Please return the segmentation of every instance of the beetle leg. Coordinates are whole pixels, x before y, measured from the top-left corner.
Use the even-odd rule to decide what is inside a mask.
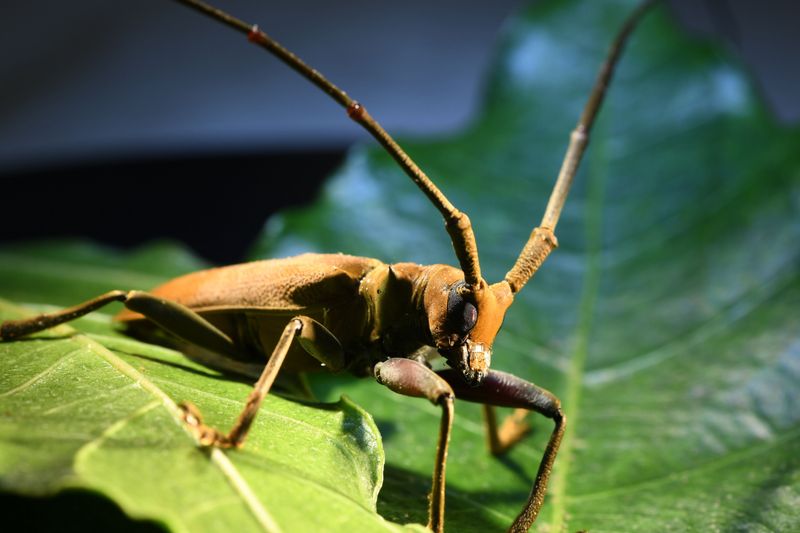
[[[184,305],[140,291],[125,291],[115,290],[67,309],[22,320],[6,321],[0,325],[0,339],[9,340],[28,335],[76,319],[112,302],[121,301],[127,308],[139,313],[166,331],[188,342],[220,354],[239,354],[241,350],[232,339],[198,314]],[[243,442],[261,403],[268,392],[295,337],[306,351],[334,372],[345,367],[345,357],[340,343],[324,326],[307,317],[300,316],[292,319],[285,329],[247,400],[246,405],[230,432],[226,435],[203,424],[199,411],[189,403],[182,404],[184,419],[193,430],[202,444],[229,447],[240,447]]]
[[[244,441],[261,404],[268,393],[295,337],[303,328],[303,324],[299,319],[293,318],[285,328],[260,376],[247,398],[245,406],[239,415],[236,422],[227,435],[223,434],[217,430],[205,425],[197,409],[192,404],[184,403],[180,406],[184,409],[184,419],[188,425],[192,427],[201,444],[209,446],[213,445],[227,448],[241,446]]]
[[[483,404],[484,421],[486,430],[488,448],[493,455],[502,455],[511,448],[532,430],[527,418],[529,411],[523,408],[518,408],[504,419],[501,425],[498,427],[495,407],[493,405]]]
[[[477,388],[464,383],[461,373],[453,369],[446,369],[436,373],[450,384],[458,399],[504,407],[522,408],[534,411],[554,420],[555,426],[546,447],[528,500],[508,531],[516,533],[527,532],[537,516],[543,503],[548,481],[558,449],[562,439],[566,425],[566,418],[561,409],[559,399],[548,391],[522,379],[507,373],[491,370]]]
[[[142,291],[128,291],[114,290],[72,307],[57,312],[44,314],[21,320],[5,321],[0,326],[0,338],[8,340],[32,334],[76,319],[113,302],[122,302],[128,309],[140,313],[158,326],[184,340],[213,351],[224,354],[236,354],[240,351],[231,338],[189,308],[173,301],[163,299]]]
[[[303,316],[292,318],[285,328],[253,389],[248,396],[244,407],[230,431],[226,435],[204,424],[198,410],[192,405],[185,402],[182,406],[185,414],[184,419],[193,429],[201,444],[228,448],[242,446],[252,424],[264,399],[270,390],[292,344],[295,338],[307,352],[334,371],[342,369],[344,365],[344,353],[338,340],[324,326],[310,318]]]
[[[454,392],[448,383],[425,365],[417,361],[403,358],[391,358],[374,366],[374,373],[376,380],[393,391],[403,395],[426,398],[434,404],[442,406],[442,411],[431,492],[429,499],[429,518],[428,527],[437,533],[443,532],[444,526],[445,486],[445,475],[447,454],[454,413]]]
[[[0,325],[0,339],[10,340],[29,335],[73,320],[115,301],[125,301],[127,292],[114,290],[77,305],[57,312],[38,315],[27,319],[3,321]]]

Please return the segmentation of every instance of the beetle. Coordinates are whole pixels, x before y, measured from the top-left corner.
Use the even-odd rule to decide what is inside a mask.
[[[446,460],[456,398],[484,404],[491,453],[503,454],[526,434],[528,427],[521,415],[534,410],[555,423],[527,500],[509,530],[528,531],[542,508],[548,481],[567,423],[559,401],[551,392],[513,375],[491,369],[493,342],[515,297],[557,246],[555,228],[625,41],[654,0],[645,1],[631,14],[615,37],[577,126],[572,132],[563,164],[539,227],[534,228],[515,263],[501,281],[490,284],[482,277],[476,242],[468,216],[456,208],[362,105],[258,28],[198,0],[179,1],[245,34],[253,44],[263,47],[320,88],[346,109],[348,116],[372,134],[442,214],[460,267],[403,263],[387,264],[375,259],[338,254],[309,254],[209,269],[178,277],[148,292],[115,290],[65,310],[0,324],[0,340],[13,340],[72,320],[113,302],[122,302],[126,308],[115,319],[135,330],[154,325],[194,346],[186,354],[210,367],[226,369],[226,362],[253,362],[271,354],[233,427],[227,433],[206,425],[196,407],[183,403],[184,420],[202,445],[229,448],[242,446],[260,406],[280,371],[291,373],[318,370],[322,366],[334,372],[348,371],[359,376],[373,376],[379,383],[399,394],[426,398],[441,408],[442,416],[438,435],[427,525],[436,533],[444,530]],[[500,427],[496,422],[495,405],[518,409]],[[430,361],[441,356],[450,368],[433,371]]]

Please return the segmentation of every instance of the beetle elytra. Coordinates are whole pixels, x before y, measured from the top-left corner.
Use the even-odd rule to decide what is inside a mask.
[[[528,499],[509,529],[527,532],[539,514],[566,423],[559,401],[552,393],[516,376],[491,369],[493,342],[515,297],[557,245],[555,229],[605,93],[627,37],[653,1],[645,2],[632,13],[616,36],[581,117],[571,135],[564,161],[540,225],[534,228],[515,263],[500,282],[489,284],[482,276],[476,243],[468,216],[457,209],[361,105],[259,29],[197,0],[180,1],[245,34],[251,42],[264,48],[326,92],[346,109],[348,116],[372,134],[442,214],[460,267],[403,263],[387,265],[378,260],[339,254],[308,254],[211,269],[182,276],[148,292],[116,290],[62,311],[1,324],[0,339],[12,340],[74,319],[117,300],[127,307],[116,319],[134,328],[150,322],[213,355],[201,362],[224,367],[224,360],[253,361],[271,354],[239,417],[228,433],[204,425],[199,412],[189,404],[185,404],[185,420],[204,446],[241,447],[261,403],[279,372],[300,372],[321,367],[375,378],[379,383],[402,395],[424,397],[442,409],[430,499],[428,526],[436,532],[445,530],[445,467],[456,398],[484,404],[491,452],[500,455],[521,439],[528,429],[520,414],[533,410],[551,419],[554,424]],[[495,423],[494,405],[518,409],[501,427]],[[434,372],[428,361],[442,356],[450,368]]]

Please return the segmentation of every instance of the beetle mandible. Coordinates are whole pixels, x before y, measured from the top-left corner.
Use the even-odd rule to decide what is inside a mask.
[[[491,453],[502,454],[522,438],[528,429],[520,414],[535,410],[555,423],[530,493],[509,531],[528,531],[542,507],[549,476],[567,423],[558,399],[550,392],[516,376],[491,369],[493,341],[514,298],[558,244],[554,232],[573,179],[589,139],[591,129],[627,37],[654,0],[645,1],[628,18],[613,41],[586,106],[572,134],[563,163],[540,225],[532,231],[516,262],[501,281],[491,284],[482,278],[476,243],[468,216],[456,208],[392,138],[361,105],[264,32],[198,0],[179,1],[247,35],[251,42],[269,51],[320,88],[346,109],[348,116],[372,134],[442,214],[460,267],[403,263],[387,265],[377,260],[340,254],[308,254],[282,259],[265,260],[196,272],[174,279],[148,292],[115,290],[68,309],[21,320],[4,322],[0,327],[0,340],[10,340],[67,322],[117,300],[127,307],[115,318],[133,328],[149,322],[200,348],[206,355],[188,354],[209,366],[225,367],[224,360],[253,361],[271,354],[237,421],[227,434],[203,424],[199,411],[184,403],[184,418],[203,446],[241,447],[261,404],[279,372],[299,372],[326,367],[333,372],[349,371],[359,376],[373,376],[379,383],[400,394],[426,398],[442,410],[428,514],[428,527],[439,533],[444,529],[446,459],[456,398],[484,404]],[[518,410],[498,428],[493,406],[513,407]],[[428,362],[442,356],[450,368],[434,372]]]

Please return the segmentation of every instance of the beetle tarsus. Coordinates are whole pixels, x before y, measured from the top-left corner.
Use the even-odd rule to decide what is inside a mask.
[[[202,416],[198,408],[191,402],[185,401],[178,404],[182,412],[182,419],[201,446],[208,447],[212,446],[225,447],[224,442],[228,440],[218,431],[204,424]]]

